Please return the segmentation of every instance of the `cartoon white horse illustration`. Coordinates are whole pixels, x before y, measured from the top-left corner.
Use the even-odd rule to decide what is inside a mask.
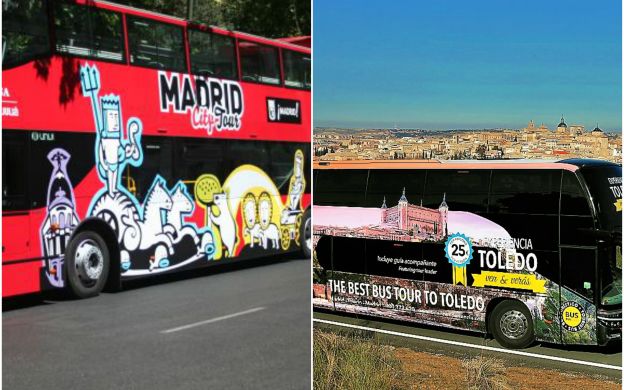
[[[164,224],[162,218],[161,210],[171,210],[173,203],[172,199],[164,186],[164,179],[157,177],[154,182],[145,199],[142,206],[143,210],[143,216],[142,220],[137,219],[135,214],[129,214],[122,216],[122,222],[130,227],[135,231],[140,233],[140,237],[138,241],[138,248],[125,248],[130,251],[137,249],[145,250],[157,244],[154,257],[150,262],[150,269],[160,267],[163,260],[166,260],[168,255],[174,254],[173,242],[170,236],[164,232]]]
[[[174,190],[171,196],[172,201],[172,205],[171,209],[167,211],[166,221],[167,223],[164,228],[164,232],[170,234],[174,239],[173,243],[178,243],[184,236],[188,235],[192,237],[196,245],[199,245],[199,238],[194,228],[184,224],[184,216],[192,214],[194,208],[194,204],[192,199],[186,191],[186,186],[182,183],[178,183],[174,188]]]

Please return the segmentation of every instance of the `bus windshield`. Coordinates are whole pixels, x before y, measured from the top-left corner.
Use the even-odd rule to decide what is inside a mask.
[[[621,304],[622,268],[621,252],[622,216],[622,173],[621,166],[607,166],[585,167],[582,172],[590,190],[601,228],[611,233],[615,244],[608,246],[599,258],[601,290],[601,304],[606,305]]]
[[[621,232],[622,226],[621,218],[622,204],[622,171],[621,166],[609,165],[611,166],[604,166],[586,167],[581,170],[590,190],[593,201],[596,208],[601,228],[613,232]]]

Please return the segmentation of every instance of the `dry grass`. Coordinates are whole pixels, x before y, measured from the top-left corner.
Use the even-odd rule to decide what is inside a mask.
[[[501,390],[510,388],[507,383],[507,379],[505,375],[506,368],[500,360],[480,356],[475,358],[463,360],[462,365],[466,370],[466,383],[469,390]]]
[[[579,373],[566,373],[555,370],[521,366],[507,360],[503,366],[503,361],[481,356],[462,360],[457,357],[414,350],[409,348],[381,345],[372,333],[334,333],[315,328],[313,354],[314,364],[313,377],[315,390],[343,389],[362,390],[408,389],[417,390],[494,390],[505,389],[524,390],[586,389],[615,390],[623,388],[620,382],[614,379]]]
[[[395,356],[393,347],[385,346],[362,336],[355,335],[343,336],[321,331],[315,329],[313,353],[314,365],[314,389],[321,390],[347,389],[352,390],[390,390],[406,388],[407,384],[401,361]]]

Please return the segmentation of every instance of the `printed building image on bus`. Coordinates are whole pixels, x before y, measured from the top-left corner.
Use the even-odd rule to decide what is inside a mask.
[[[313,249],[313,305],[319,308],[447,327],[491,333],[501,345],[512,348],[525,348],[535,341],[568,344],[603,345],[621,338],[621,179],[621,165],[597,160],[531,161],[376,161],[314,162]]]
[[[118,289],[121,280],[294,251],[311,252],[310,190],[310,129],[311,49],[290,43],[293,39],[273,40],[188,22],[181,19],[99,1],[38,1],[9,3],[3,11],[3,235],[3,297],[65,287],[81,298],[96,295],[106,286]]]

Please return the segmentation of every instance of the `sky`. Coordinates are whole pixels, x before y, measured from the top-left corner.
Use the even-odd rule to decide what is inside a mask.
[[[622,55],[621,2],[616,0],[583,1],[579,0],[490,0],[346,1],[314,0],[313,5],[313,61],[314,127],[361,127],[368,128],[391,127],[437,129],[524,128],[532,118],[539,126],[543,121],[552,131],[564,114],[567,125],[579,124],[593,130],[597,123],[602,130],[621,131],[622,111]]]

